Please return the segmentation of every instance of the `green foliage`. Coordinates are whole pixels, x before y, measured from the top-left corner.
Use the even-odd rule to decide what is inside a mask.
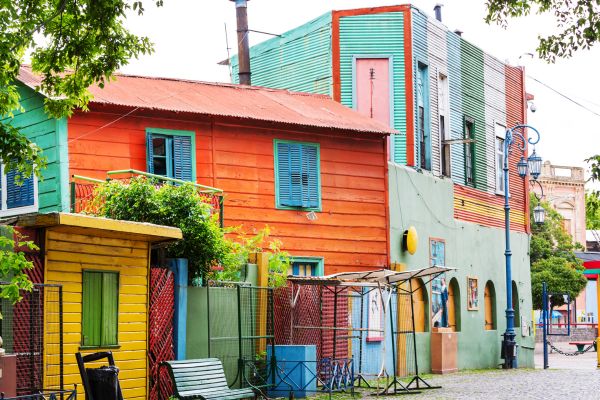
[[[263,251],[263,244],[270,233],[267,227],[252,237],[240,232],[240,228],[228,232],[220,228],[217,215],[211,215],[211,209],[204,198],[191,183],[177,186],[169,184],[159,185],[156,181],[142,177],[134,177],[127,183],[115,180],[98,185],[95,191],[93,200],[87,208],[86,212],[99,216],[121,220],[126,220],[178,227],[182,230],[183,239],[167,246],[167,257],[188,259],[191,279],[197,278],[233,281],[239,281],[241,268],[248,261],[249,253]],[[280,251],[278,242],[272,241],[267,245],[271,252],[271,258],[282,258],[279,263],[274,262],[270,275],[269,284],[280,285],[283,273],[287,273],[288,255]],[[227,236],[234,236],[237,232],[237,240],[231,239]]]
[[[581,262],[575,255],[574,250],[584,250],[581,245],[573,242],[573,238],[563,230],[562,223],[563,217],[546,202],[540,202],[546,211],[546,222],[542,225],[536,225],[533,221],[533,215],[530,216],[532,233],[530,248],[533,307],[537,309],[541,309],[542,282],[546,281],[550,292],[569,293],[573,299],[585,288],[587,281],[583,274],[584,269]],[[533,210],[539,203],[535,195],[530,194],[530,209]],[[562,305],[562,298],[553,299],[554,305]]]
[[[573,52],[583,49],[590,49],[600,38],[600,3],[595,0],[487,0],[487,13],[485,20],[488,24],[494,22],[506,27],[509,18],[526,16],[533,12],[540,14],[554,14],[558,30],[556,34],[545,37],[539,36],[539,44],[537,49],[539,57],[553,63],[557,57],[566,58],[572,56]]]
[[[600,198],[597,193],[586,193],[585,197],[586,217],[586,229],[600,229]]]
[[[22,299],[20,290],[31,291],[33,286],[26,273],[26,270],[33,269],[33,263],[27,260],[24,252],[18,249],[26,247],[31,250],[39,250],[33,242],[24,240],[25,238],[11,227],[2,225],[0,237],[0,280],[8,282],[0,286],[0,298],[8,299],[14,304]]]
[[[37,174],[44,166],[46,161],[39,148],[20,134],[19,128],[11,125],[13,113],[22,109],[17,83],[19,70],[26,54],[30,54],[32,70],[44,78],[38,90],[46,95],[45,109],[50,116],[58,118],[71,115],[73,108],[85,109],[91,97],[87,87],[98,84],[101,88],[121,66],[126,65],[130,58],[153,52],[153,48],[148,38],[135,36],[125,28],[126,12],[131,9],[143,14],[143,1],[118,0],[0,0],[0,118],[8,118],[0,123],[0,159],[5,160],[8,169],[16,169],[26,176],[32,174],[32,164]],[[154,3],[161,7],[163,0],[159,0]]]

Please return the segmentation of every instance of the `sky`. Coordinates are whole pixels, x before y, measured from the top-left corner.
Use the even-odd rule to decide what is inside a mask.
[[[510,20],[507,29],[484,23],[485,0],[414,0],[412,4],[433,16],[433,7],[438,3],[442,4],[443,22],[452,30],[461,29],[464,38],[500,60],[525,67],[527,76],[526,90],[535,96],[535,113],[529,112],[528,123],[540,131],[541,139],[536,148],[539,155],[557,165],[588,167],[583,160],[591,155],[600,153],[600,80],[597,72],[600,65],[600,43],[595,49],[579,51],[570,59],[562,59],[551,65],[535,57],[538,36],[556,32],[556,23],[551,16],[531,15],[523,18]],[[229,67],[216,65],[228,56],[225,32],[227,24],[230,54],[237,53],[235,14],[234,2],[227,0],[164,0],[164,7],[155,8],[152,0],[146,0],[146,13],[140,17],[132,13],[127,19],[127,27],[136,34],[149,37],[155,45],[155,53],[133,61],[121,71],[134,74],[220,82],[230,82]],[[403,0],[248,0],[249,29],[278,34],[283,33],[331,10],[403,4]],[[250,45],[269,39],[269,35],[250,33]],[[597,115],[578,106],[537,81],[541,82],[590,109]]]

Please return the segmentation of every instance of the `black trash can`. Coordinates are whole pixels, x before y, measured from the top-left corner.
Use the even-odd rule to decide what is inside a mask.
[[[114,366],[104,366],[99,368],[86,368],[86,371],[90,388],[90,393],[87,395],[94,400],[120,400],[119,392],[119,384],[118,377],[119,369]]]

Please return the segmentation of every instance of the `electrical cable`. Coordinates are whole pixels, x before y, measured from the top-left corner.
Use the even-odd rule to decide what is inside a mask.
[[[530,75],[526,76],[531,79],[545,87],[558,95],[580,107],[589,112],[599,117],[600,117],[600,113],[597,112],[584,105],[572,98],[556,89],[534,77]]]

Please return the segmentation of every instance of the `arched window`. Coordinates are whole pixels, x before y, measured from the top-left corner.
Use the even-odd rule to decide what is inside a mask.
[[[426,287],[422,279],[416,278],[411,280],[411,284],[413,292],[412,296],[414,309],[415,331],[418,332],[424,332],[428,331],[429,311],[428,295]]]
[[[485,326],[485,330],[496,330],[496,298],[494,286],[491,280],[486,283],[484,294],[484,304]]]
[[[521,323],[520,318],[520,305],[518,292],[517,285],[515,281],[512,281],[512,300],[514,312],[514,325],[515,327],[519,327]]]
[[[448,325],[453,331],[458,332],[460,331],[461,314],[460,301],[460,290],[458,282],[456,278],[452,278],[449,283],[448,288],[448,300],[447,304],[448,310]]]

